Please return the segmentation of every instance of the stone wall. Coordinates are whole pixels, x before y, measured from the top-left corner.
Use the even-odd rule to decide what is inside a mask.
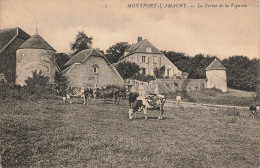
[[[132,85],[131,90],[133,92],[138,92],[139,86],[140,85],[142,84],[145,85],[146,92],[147,94],[152,93],[154,93],[155,88],[158,87],[159,91],[160,94],[169,93],[175,93],[178,91],[188,91],[186,92],[195,91],[199,91],[203,90],[206,86],[206,80],[204,79],[157,79],[148,83],[135,80],[127,80],[126,83],[128,85]]]
[[[174,85],[176,88],[177,89],[173,91],[188,91],[186,92],[195,91],[199,91],[203,90],[206,86],[206,79],[156,79],[158,80],[162,82],[162,83],[166,83],[168,86],[173,88]]]
[[[50,50],[34,49],[18,49],[16,55],[16,84],[23,85],[25,84],[25,80],[32,76],[32,72],[36,70],[38,72],[42,71],[42,74],[49,77],[49,82],[53,84],[54,80],[55,72],[57,69],[55,62],[55,56],[54,58],[55,51]]]

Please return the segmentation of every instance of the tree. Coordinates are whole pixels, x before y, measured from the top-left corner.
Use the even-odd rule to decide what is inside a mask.
[[[123,79],[127,79],[132,77],[137,73],[141,70],[140,69],[139,65],[135,64],[137,63],[131,62],[119,62],[121,63],[117,64],[116,68],[119,73]]]
[[[130,45],[126,42],[120,42],[116,43],[116,44],[109,47],[110,48],[106,50],[106,54],[105,55],[108,60],[112,63],[113,63],[117,62],[119,58],[123,55],[125,51]]]
[[[69,55],[64,53],[56,53],[55,56],[57,65],[58,65],[60,69],[63,69],[64,64],[70,59]]]
[[[163,78],[165,73],[165,66],[163,66],[159,68],[155,68],[154,70],[154,74],[156,78]]]
[[[202,54],[198,54],[193,57],[188,56],[183,53],[176,52],[172,51],[162,51],[167,58],[180,70],[189,74],[188,77],[194,79],[205,79],[206,77],[205,68],[214,60],[215,56],[206,55],[208,56],[206,56]]]
[[[72,52],[73,51],[72,55],[74,55],[78,53],[83,50],[88,49],[90,49],[92,45],[92,41],[93,39],[92,37],[88,37],[84,32],[83,30],[82,32],[78,32],[77,36],[76,37],[75,41],[70,44],[71,48]]]
[[[244,56],[233,56],[228,58],[227,58],[222,61],[223,65],[227,68],[227,82],[228,86],[232,88],[250,91],[256,91],[256,89],[259,83],[258,73],[259,69],[259,59],[254,59],[250,60],[248,57]]]

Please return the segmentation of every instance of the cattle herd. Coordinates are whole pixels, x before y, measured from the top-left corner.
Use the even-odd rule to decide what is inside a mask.
[[[140,99],[141,96],[137,93],[128,92],[125,88],[121,87],[117,87],[113,86],[115,87],[99,88],[95,89],[89,88],[84,88],[68,87],[65,92],[66,93],[63,97],[63,102],[66,103],[73,103],[74,99],[82,99],[84,105],[88,105],[90,99],[103,99],[104,103],[109,99],[114,101],[115,104],[119,104],[122,99],[128,99],[129,105],[129,119],[133,119],[136,117],[136,113],[139,112],[143,112],[144,114],[145,120],[147,120],[147,111],[150,110],[157,110],[158,112],[158,120],[162,119],[163,117],[164,110],[163,108],[166,101],[163,95],[154,95],[156,94],[145,95],[143,99]],[[258,115],[257,111],[259,110],[256,102],[256,98],[254,97],[253,96],[254,100],[253,104],[248,107],[250,111],[253,116],[257,116]]]
[[[163,95],[154,95],[156,94],[149,95],[145,95],[144,99],[142,100],[137,98],[141,96],[137,93],[128,92],[125,88],[119,87],[111,87],[98,89],[87,88],[81,87],[83,88],[69,87],[68,87],[63,98],[63,102],[72,104],[75,99],[82,99],[83,101],[83,105],[88,105],[90,99],[103,99],[104,103],[108,100],[106,99],[114,100],[114,104],[119,104],[122,99],[128,99],[129,105],[129,119],[131,119],[135,118],[137,112],[143,112],[144,114],[145,120],[147,120],[147,110],[158,110],[158,120],[162,119],[163,111],[164,113],[163,107],[166,101]],[[150,106],[145,105],[148,103]],[[146,101],[146,103],[143,102]]]

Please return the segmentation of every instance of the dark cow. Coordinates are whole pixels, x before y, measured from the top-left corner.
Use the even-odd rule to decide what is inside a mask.
[[[126,94],[126,89],[124,88],[117,88],[119,89],[115,89],[113,93],[114,98],[115,102],[115,103],[119,104],[121,100],[126,98],[127,92]]]
[[[136,113],[138,111],[142,111],[144,112],[145,120],[147,120],[147,110],[157,110],[159,111],[158,120],[162,119],[163,118],[162,116],[164,112],[163,107],[165,103],[166,100],[165,100],[164,96],[160,95],[147,95],[145,98],[145,99],[151,106],[150,108],[145,105],[143,101],[144,100],[138,99],[140,98],[138,94],[136,93],[130,93],[129,96],[129,107],[130,105],[129,114],[129,119],[133,119],[134,117],[134,113]]]
[[[104,103],[105,103],[107,99],[114,99],[114,102],[118,104],[119,104],[119,103],[122,99],[123,98],[124,98],[126,94],[126,90],[124,88],[120,88],[114,87],[116,88],[107,88],[97,89],[96,94],[96,95],[98,98],[102,98],[104,99]]]

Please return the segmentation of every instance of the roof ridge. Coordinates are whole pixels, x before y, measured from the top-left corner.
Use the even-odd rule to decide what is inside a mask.
[[[2,50],[0,50],[0,54],[12,41],[13,43],[13,40],[19,35],[17,34],[2,48]]]

